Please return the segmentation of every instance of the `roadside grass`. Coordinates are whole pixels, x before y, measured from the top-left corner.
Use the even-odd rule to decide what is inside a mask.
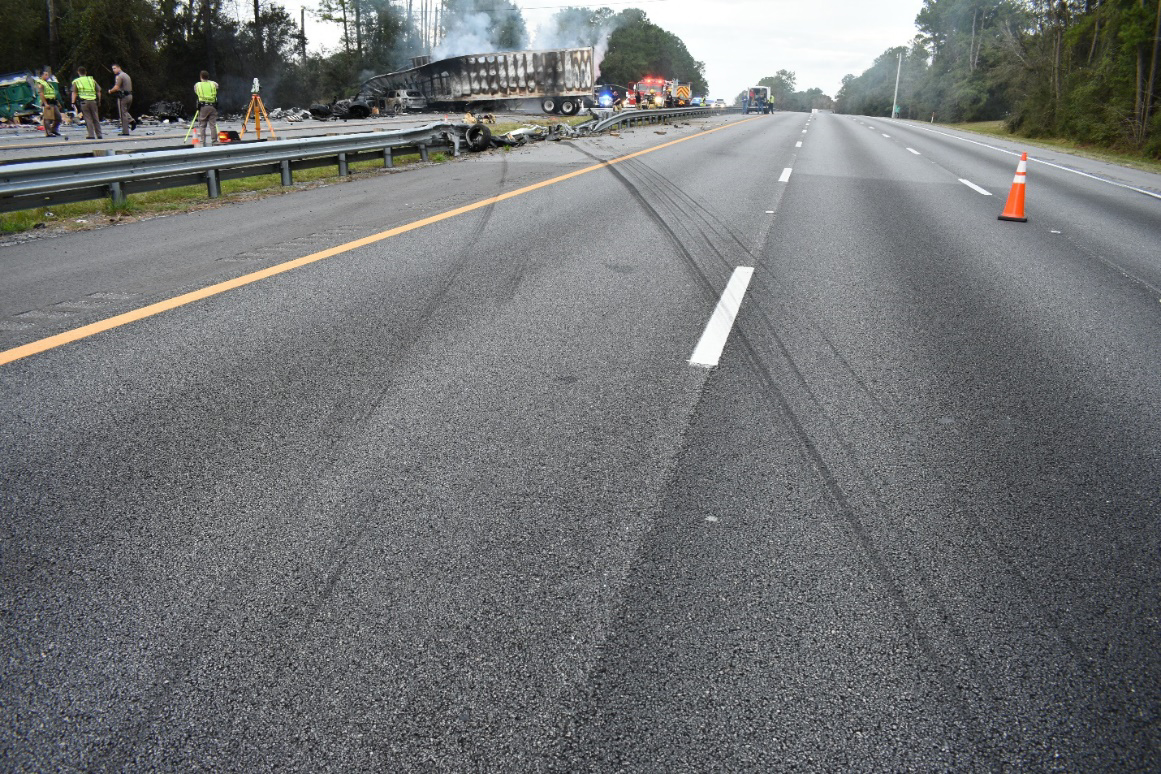
[[[1144,158],[1137,154],[1116,151],[1087,145],[1064,139],[1032,139],[1012,133],[1006,128],[1005,121],[995,121],[949,124],[936,124],[949,128],[1002,138],[1009,141],[1036,147],[1061,151],[1096,160],[1119,164],[1140,170],[1161,174],[1161,161]]]
[[[293,192],[301,189],[345,181],[337,172],[337,166],[295,171],[293,185],[283,188],[278,173],[221,181],[221,199],[208,199],[206,185],[194,185],[129,195],[124,204],[115,207],[109,199],[98,199],[0,214],[0,234],[15,234],[49,226],[66,230],[79,230],[131,218],[147,217],[221,206],[226,203]],[[363,174],[376,174],[384,169],[381,159],[349,163],[350,178]],[[396,167],[419,163],[422,158],[417,154],[395,157],[394,163]],[[432,163],[446,162],[448,155],[441,153],[433,153],[428,157]]]
[[[209,199],[204,184],[129,195],[123,205],[115,206],[107,198],[0,214],[0,234],[16,234],[49,227],[59,230],[81,230],[130,218],[141,218],[217,207],[230,202],[283,194],[310,187],[342,182],[335,166],[295,171],[293,186],[281,187],[279,174],[271,174],[221,181],[221,199]],[[576,126],[590,120],[589,116],[558,117],[547,116],[529,116],[528,121],[488,124],[490,131],[498,136],[530,124],[549,126],[562,123]],[[384,169],[381,160],[369,160],[349,164],[351,177],[361,174],[376,174]],[[422,160],[418,154],[395,157],[395,167],[417,164]],[[441,153],[433,153],[428,157],[433,164],[448,161],[449,155]]]

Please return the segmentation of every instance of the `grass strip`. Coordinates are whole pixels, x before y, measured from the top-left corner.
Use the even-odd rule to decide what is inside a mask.
[[[91,218],[108,218],[114,221],[125,216],[144,217],[188,211],[261,196],[278,195],[303,188],[343,181],[338,174],[336,167],[323,167],[296,171],[293,186],[282,187],[279,174],[267,174],[228,180],[220,182],[221,199],[208,199],[206,185],[193,185],[128,195],[124,203],[116,206],[108,199],[98,199],[0,214],[0,234],[15,234],[52,225],[79,230],[90,226]],[[360,174],[374,174],[384,170],[382,160],[374,159],[349,163],[350,178]],[[420,163],[420,154],[411,154],[394,158],[395,167]],[[429,157],[432,162],[447,161],[447,154],[433,152]]]
[[[948,124],[935,124],[943,127],[991,136],[1040,148],[1055,150],[1069,153],[1089,159],[1114,163],[1144,171],[1161,174],[1161,163],[1129,152],[1121,152],[1059,138],[1042,138],[1034,139],[1015,134],[1008,130],[1004,121],[994,121]]]

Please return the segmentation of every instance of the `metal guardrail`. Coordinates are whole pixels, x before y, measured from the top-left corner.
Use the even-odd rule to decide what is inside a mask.
[[[614,112],[610,109],[598,110],[598,119],[595,125],[584,125],[592,132],[598,132],[613,128],[620,128],[626,126],[665,123],[677,118],[703,116],[723,113],[722,109],[713,110],[709,107],[699,107],[695,108],[643,109],[628,109],[618,112]],[[606,117],[601,117],[605,111],[611,113]]]
[[[434,123],[412,129],[361,134],[234,143],[203,148],[184,148],[161,153],[145,152],[0,165],[0,213],[109,197],[116,206],[130,194],[205,183],[209,198],[219,198],[221,181],[266,174],[280,174],[282,186],[292,185],[294,171],[337,165],[339,176],[348,176],[350,163],[382,158],[385,167],[392,167],[396,156],[418,153],[427,162],[431,150],[449,150],[458,157],[461,147],[472,147],[467,138],[468,124]],[[617,127],[661,123],[676,119],[735,112],[737,109],[688,108],[611,111],[597,111],[597,122],[582,125],[584,132],[598,132]]]
[[[292,185],[294,171],[336,165],[341,176],[349,175],[349,163],[381,158],[385,167],[392,167],[396,156],[418,153],[427,162],[430,151],[450,150],[456,156],[465,144],[465,124],[435,123],[412,129],[355,135],[299,138],[176,150],[164,154],[141,153],[7,165],[0,167],[0,213],[108,197],[116,204],[123,202],[127,194],[205,183],[210,198],[220,197],[222,180],[266,174],[280,174],[282,186]]]

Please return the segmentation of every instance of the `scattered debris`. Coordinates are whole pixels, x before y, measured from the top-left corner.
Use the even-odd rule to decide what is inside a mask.
[[[182,122],[185,111],[183,106],[180,102],[163,100],[153,103],[148,110],[148,116],[155,120],[167,122]],[[147,117],[145,116],[140,116],[139,121]]]

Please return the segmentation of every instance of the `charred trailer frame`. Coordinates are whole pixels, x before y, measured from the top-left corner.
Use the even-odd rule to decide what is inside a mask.
[[[499,104],[535,100],[544,112],[575,116],[592,99],[595,77],[593,48],[538,50],[472,54],[430,62],[422,62],[407,70],[375,76],[364,83],[360,96],[370,101],[396,89],[413,89],[421,92],[433,109],[489,109]]]

